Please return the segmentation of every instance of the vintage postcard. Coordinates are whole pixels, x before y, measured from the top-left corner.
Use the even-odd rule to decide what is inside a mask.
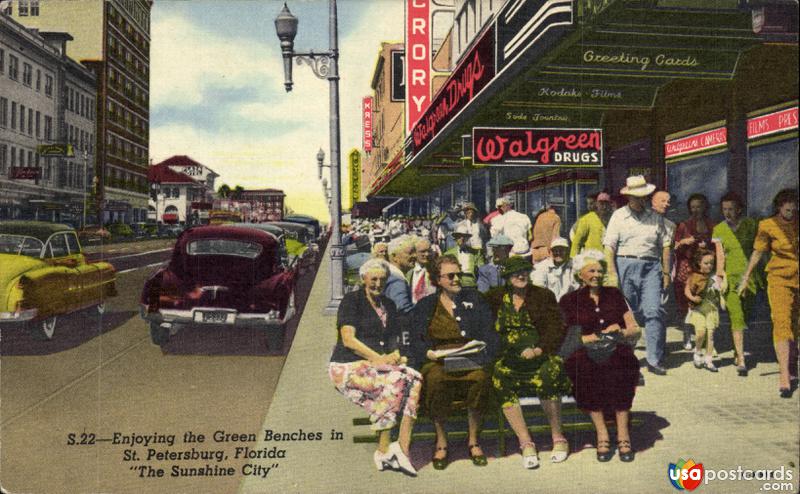
[[[798,1],[785,0],[0,0],[0,490],[10,493],[667,493],[681,490],[714,493],[797,492],[800,487],[798,401]]]

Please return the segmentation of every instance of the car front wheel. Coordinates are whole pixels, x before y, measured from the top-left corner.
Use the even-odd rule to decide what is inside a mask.
[[[157,323],[150,323],[150,335],[152,343],[156,345],[163,346],[169,341],[170,333],[169,329],[162,327]]]
[[[32,334],[34,338],[41,340],[48,340],[52,339],[55,331],[57,319],[56,315],[40,321],[32,326]]]

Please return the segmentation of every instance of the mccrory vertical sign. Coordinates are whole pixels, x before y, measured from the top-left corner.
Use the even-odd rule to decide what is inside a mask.
[[[430,70],[431,66],[431,37],[430,14],[430,0],[405,0],[405,40],[406,54],[405,59],[406,113],[406,131],[408,134],[430,104],[431,92]]]

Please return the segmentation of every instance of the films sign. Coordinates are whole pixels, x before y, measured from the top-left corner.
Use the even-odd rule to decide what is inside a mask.
[[[470,52],[462,60],[436,95],[431,105],[413,129],[412,134],[413,141],[412,146],[413,154],[417,153],[434,138],[437,133],[448,123],[492,80],[495,74],[494,26],[492,26],[483,33]]]
[[[431,80],[430,76],[431,58],[430,0],[406,0],[405,44],[406,48],[405,66],[406,106],[406,130],[410,131],[421,117],[430,104],[431,92]]]
[[[791,108],[748,119],[747,124],[747,135],[748,139],[753,139],[770,135],[791,130],[798,129],[798,107]]]
[[[475,127],[473,131],[472,144],[473,164],[494,165],[529,165],[563,167],[603,167],[603,137],[601,129],[537,128],[491,128]]]
[[[674,158],[685,155],[709,150],[725,146],[727,145],[727,130],[724,126],[710,130],[671,140],[665,142],[664,154],[666,159]]]
[[[362,99],[362,147],[366,153],[371,153],[373,146],[373,106],[374,102],[373,98],[368,96]]]

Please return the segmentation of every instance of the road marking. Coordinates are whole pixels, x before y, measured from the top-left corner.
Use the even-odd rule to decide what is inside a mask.
[[[33,410],[48,402],[67,391],[73,388],[97,372],[103,367],[108,365],[118,360],[144,343],[149,340],[149,336],[143,338],[115,355],[109,359],[103,362],[54,392],[28,407],[22,411],[2,422],[0,426],[5,426],[27,415]]]
[[[163,261],[163,262],[152,263],[145,266],[136,267],[123,270],[117,272],[118,275],[121,274],[132,272],[140,269],[154,267],[159,266],[165,263],[167,261]]]
[[[172,248],[168,248],[164,249],[161,249],[144,252],[119,256],[106,258],[102,259],[105,261],[111,261],[121,259],[146,255],[157,253],[165,252],[173,250]]]

